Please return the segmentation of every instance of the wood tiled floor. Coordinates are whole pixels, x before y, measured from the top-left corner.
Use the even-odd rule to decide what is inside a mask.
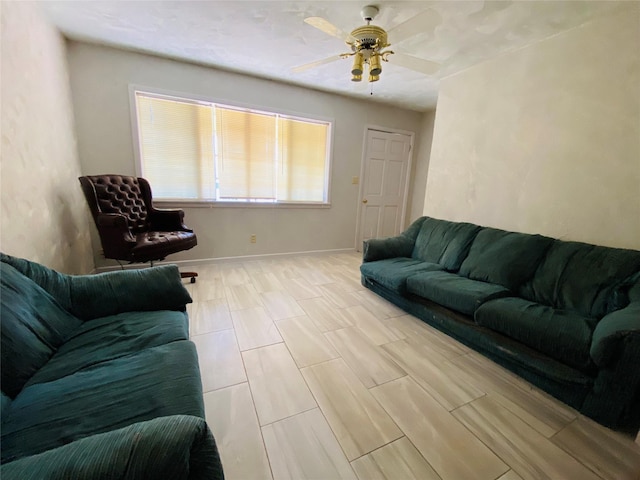
[[[189,307],[191,334],[199,352],[207,420],[218,443],[226,476],[228,480],[289,479],[390,479],[492,480],[545,479],[640,479],[640,446],[634,440],[598,425],[499,366],[411,316],[360,286],[360,255],[352,253],[289,256],[270,260],[228,261],[195,267],[199,274],[196,285],[186,284],[195,301]]]

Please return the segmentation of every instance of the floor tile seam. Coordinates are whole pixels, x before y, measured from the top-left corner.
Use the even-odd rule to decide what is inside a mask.
[[[321,410],[317,404],[316,406],[299,411],[291,414],[284,417],[273,420],[264,424],[260,424],[260,420],[258,417],[258,422],[260,429],[261,429],[292,418],[312,411],[316,409]],[[315,402],[315,397],[314,400]]]
[[[507,470],[498,475],[498,479],[505,474],[510,470],[513,470],[517,474],[522,477],[519,471],[505,459],[500,455],[495,450],[472,431],[468,428],[466,424],[459,420],[454,414],[455,411],[465,406],[469,405],[474,402],[472,401],[449,412],[450,416],[460,425],[471,435],[479,442],[484,446],[494,455],[505,465],[507,466]]]
[[[302,375],[305,382],[315,401],[320,412],[330,429],[336,441],[340,447],[349,465],[354,460],[350,460],[344,448],[338,439],[338,436],[321,406],[313,390],[309,385],[304,375]],[[389,418],[391,421],[402,435],[401,437],[395,439],[388,443],[397,440],[403,436],[406,436],[405,432],[399,427],[395,421],[384,408],[371,392],[370,394],[372,398],[376,402]],[[369,392],[369,390],[361,381],[345,361],[340,356],[346,366],[356,377],[366,391]],[[329,361],[337,360],[336,358]]]
[[[426,379],[423,378],[419,379],[413,374],[409,371],[407,371],[407,376],[434,400],[439,405],[444,409],[451,414],[457,409],[474,401],[487,396],[487,392],[483,392],[483,394],[473,399],[467,401],[462,404],[452,408],[448,406],[443,404],[437,397],[423,386],[422,382],[429,384],[433,389],[437,391],[437,388],[429,383]],[[442,395],[439,391],[437,395]]]
[[[275,342],[257,346],[243,350],[239,350],[241,354],[241,355],[247,352],[250,352],[264,348],[269,347],[283,343],[284,344],[285,343],[283,339],[282,340]]]
[[[453,418],[454,418],[477,439],[491,451],[505,464],[512,470],[521,477],[523,477],[523,473],[516,467],[512,465],[489,445],[479,436],[478,436],[468,428],[466,424],[459,420],[454,414],[455,411],[465,406],[469,406],[475,401],[480,399],[475,399],[471,402],[469,402],[465,405],[459,407],[450,412]],[[541,436],[543,440],[561,450],[578,463],[589,471],[594,473],[599,478],[606,480],[600,475],[585,465],[578,458],[556,445],[551,439],[546,437],[538,432],[526,422],[517,415],[502,405],[498,404],[500,408],[505,410],[510,414],[515,416],[524,423]],[[489,395],[487,395],[479,398],[486,398]],[[529,463],[525,457],[525,463]],[[502,476],[507,472],[503,472]]]
[[[408,374],[405,369],[394,360],[394,358],[381,346],[400,341],[404,341],[401,339],[381,345],[374,344],[369,337],[367,337],[355,324],[350,326],[326,332],[322,332],[325,337],[335,350],[340,354],[340,358],[344,358],[340,350],[327,334],[331,332],[337,332],[341,330],[356,329],[357,333],[361,335],[361,339],[365,342],[386,360],[394,364],[397,368]],[[345,358],[345,363],[349,364]],[[374,387],[366,387],[370,389]],[[388,382],[382,382],[387,384]]]
[[[458,408],[468,404],[483,397],[487,396],[500,405],[500,406],[508,411],[541,435],[548,439],[552,438],[541,432],[525,418],[523,418],[517,413],[502,404],[499,400],[495,399],[496,395],[504,397],[508,401],[517,404],[517,399],[510,398],[510,396],[502,393],[499,386],[494,384],[494,382],[489,382],[490,386],[489,388],[483,387],[474,382],[473,386],[480,390],[484,390],[484,394],[449,411],[452,412]],[[509,384],[514,388],[518,389],[523,395],[530,395],[529,391],[516,384]],[[455,360],[461,357],[455,357],[457,358],[445,360],[445,363],[448,362],[463,370],[463,366],[459,365]],[[532,416],[537,418],[543,424],[548,425],[545,421],[534,413],[529,412]],[[568,423],[572,423],[574,419],[570,419]],[[563,428],[567,425],[566,423]],[[552,436],[555,435],[556,431]]]
[[[249,285],[253,285],[253,283],[251,281],[251,280],[244,282],[238,282],[228,283],[224,281],[224,276],[223,279],[223,284],[224,288],[229,288],[239,286]]]
[[[309,318],[311,321],[312,319],[305,311],[305,315],[300,315],[293,317],[284,318],[280,319],[272,319],[272,320],[276,325],[276,326],[281,322],[288,320],[293,320],[301,318]],[[315,325],[314,323],[314,327],[317,328]],[[318,333],[322,333],[324,332],[320,332]]]
[[[425,460],[427,463],[438,476],[442,478],[442,476],[438,470],[432,465],[403,429],[398,426],[393,416],[385,407],[381,402],[378,402],[387,414],[398,427]],[[503,463],[508,467],[507,471],[513,468],[491,449],[478,437],[472,432],[461,422],[453,416],[451,412],[447,412],[451,417],[471,434],[471,436],[479,441],[484,445]],[[414,383],[435,401],[437,402],[437,400],[425,390],[411,377],[407,375]],[[396,379],[385,383],[385,385],[394,381],[400,380],[401,379]],[[506,471],[497,476],[498,478],[506,473]],[[372,390],[380,386],[376,386],[371,389]],[[401,377],[402,379],[407,377]]]
[[[300,369],[297,365],[293,356],[287,344],[283,341],[277,343],[283,343],[288,353],[305,385],[305,386],[313,399],[316,405],[314,408],[319,408],[319,405],[313,393]],[[285,418],[291,418],[289,417],[305,412],[299,412],[291,416]],[[308,409],[304,411],[312,410],[313,409]],[[262,346],[257,348],[263,348]],[[274,424],[275,422],[269,422]],[[244,364],[244,357],[243,362]],[[257,407],[256,412],[257,414]],[[254,405],[255,408],[255,402]],[[266,345],[269,346],[271,345]]]
[[[571,419],[566,423],[564,423],[560,429],[555,431],[550,435],[541,432],[525,418],[524,418],[516,412],[501,403],[500,399],[495,397],[501,397],[517,405],[516,401],[510,398],[493,388],[489,388],[486,395],[499,404],[541,435],[550,440],[558,433],[576,420],[576,418]],[[551,430],[556,430],[536,413],[525,408],[522,409],[528,413],[537,420],[548,427]]]
[[[348,460],[346,453],[342,447],[342,446],[338,440],[336,434],[331,425],[327,417],[321,407],[317,397],[310,385],[305,376],[302,372],[302,369],[300,369],[300,373],[306,385],[318,407],[319,410],[332,432],[345,456]],[[328,363],[339,359],[346,363],[341,356],[336,359],[332,359],[321,363]],[[312,367],[304,367],[311,369]]]
[[[233,309],[232,309],[230,305],[229,308],[230,313],[236,312],[237,311],[248,310],[254,308],[266,308],[265,304],[262,301],[262,299],[259,299],[260,303],[257,305],[256,305],[249,307]]]
[[[513,382],[507,377],[502,377],[503,373],[510,374],[507,372],[494,371],[487,374],[490,378],[489,383],[492,384],[491,390],[492,390],[496,393],[500,394],[499,389],[501,388],[498,384],[499,382],[503,382],[527,396],[531,396],[533,391],[540,393],[544,393],[542,391],[538,390],[531,384],[527,384],[525,385],[531,388],[524,388],[525,386],[518,384],[520,383]],[[473,359],[476,352],[469,352],[464,355],[459,356],[449,360],[454,365],[459,368],[464,370],[464,366],[459,364],[460,359],[466,356]],[[491,359],[482,356],[482,360],[486,360],[492,363],[491,367],[500,365],[494,363]],[[522,381],[526,382],[526,380],[519,378],[514,379],[518,382]],[[556,399],[550,398],[551,400],[556,401]]]
[[[280,335],[296,366],[302,375],[301,368],[306,368],[315,365],[336,359],[334,358],[330,359],[319,362],[301,367],[298,363],[292,352],[291,347],[287,343],[285,337],[282,333],[281,326],[277,325],[279,321],[295,319],[296,318],[306,317],[310,319],[314,327],[317,328],[311,319],[307,314],[303,316],[295,317],[288,319],[282,319],[278,321],[274,321],[276,328],[279,332]],[[323,332],[318,331],[321,336]],[[329,339],[324,339],[327,341]]]
[[[240,354],[240,359],[243,363],[243,369],[245,380],[248,384],[248,378],[245,365],[244,365],[244,361],[242,357],[242,351],[240,350],[237,338],[237,335],[234,327],[231,328],[205,334],[199,335],[195,335],[194,337],[205,335],[209,335],[229,331],[233,331],[233,337],[235,341],[235,345],[238,350],[239,356]],[[240,384],[246,382],[238,382],[228,385],[214,389],[206,390],[206,392],[203,388],[203,394],[206,393],[228,387]],[[197,352],[197,346],[196,349]]]
[[[270,471],[272,479],[275,478],[275,474],[273,468],[271,459],[264,438],[264,434],[262,428],[263,426],[261,425],[255,400],[255,396],[248,374],[244,357],[242,354],[244,352],[240,351],[240,355],[247,382],[246,382],[248,386],[252,404],[257,423],[266,457],[269,464]],[[237,343],[237,337],[236,340]],[[239,344],[238,347],[239,350]]]
[[[497,382],[503,381],[526,397],[535,398],[537,401],[544,402],[544,408],[553,409],[554,405],[546,405],[546,402],[550,401],[553,403],[560,401],[550,396],[541,390],[530,384],[522,385],[510,382],[507,378],[498,378]],[[502,393],[501,390],[503,388],[492,379],[487,382],[490,386],[485,393],[491,396],[491,394],[501,396],[507,400],[517,404],[517,400],[509,397],[512,395],[508,392]],[[571,423],[578,417],[579,413],[574,411],[575,416],[569,419],[563,427]],[[460,365],[456,360],[461,357],[449,361],[462,370],[464,367]],[[539,417],[534,413],[527,410],[531,415],[535,417],[543,423],[545,421]],[[527,421],[514,412],[512,413],[533,428]],[[499,373],[490,373],[491,377],[499,376]],[[564,413],[559,413],[558,417],[565,417]],[[541,394],[542,398],[538,400],[537,396]],[[531,388],[523,388],[528,385]],[[508,407],[507,410],[511,411]],[[526,382],[523,378],[522,380]]]
[[[276,329],[280,337],[279,341],[270,342],[265,344],[253,346],[251,348],[241,349],[240,344],[238,337],[237,331],[236,320],[232,317],[232,322],[234,326],[234,330],[238,343],[239,349],[241,353],[247,351],[253,350],[267,346],[275,344],[285,342],[281,335],[279,330],[276,325],[274,320],[269,317],[270,321]],[[270,330],[270,328],[267,329]],[[249,310],[251,309],[246,309]]]
[[[208,390],[203,390],[203,395],[206,394],[215,392],[228,388],[235,387],[242,384],[247,383],[248,385],[248,380],[244,380],[244,381],[234,383],[226,385],[216,388]]]
[[[394,381],[402,379],[408,377],[412,379],[415,383],[415,378],[411,377],[409,373],[405,372],[405,374],[396,378],[385,381],[381,383],[376,383],[374,386],[370,387],[365,387],[370,391],[381,386],[386,385]]]
[[[205,335],[210,335],[212,334],[225,332],[230,330],[234,330],[234,335],[235,333],[235,327],[230,327],[232,328],[228,328],[201,333],[195,334],[190,334],[189,336],[189,340],[191,340],[196,337],[201,337]]]
[[[349,460],[349,456],[345,450],[342,444],[338,439],[338,435],[331,424],[327,415],[322,408],[318,399],[312,388],[308,384],[307,380],[304,376],[302,376],[307,384],[307,387],[311,393],[312,396],[318,406],[318,410],[319,410],[322,417],[329,427],[334,438],[346,460],[351,466],[351,462],[355,460]],[[385,411],[386,414],[396,427],[401,434],[402,432],[402,436],[405,436],[405,434],[399,426],[396,423],[390,415]],[[376,398],[372,398],[376,401],[376,403],[380,404]],[[397,438],[391,441],[399,440]],[[366,386],[364,388],[368,390]],[[382,408],[382,405],[379,406]],[[350,467],[353,469],[353,466]],[[332,359],[335,360],[337,359]],[[398,437],[401,438],[403,437]],[[367,454],[362,454],[365,455]]]
[[[442,480],[441,475],[437,472],[420,451],[406,434],[405,432],[401,430],[403,434],[402,436],[387,443],[371,451],[366,453],[355,459],[349,462],[352,464],[357,461],[367,456],[371,455],[380,450],[390,445],[403,439],[403,438],[407,440],[425,462],[437,476],[438,478]]]
[[[574,419],[560,430],[550,437],[547,438],[552,444],[559,448],[597,476],[605,480],[613,480],[613,477],[606,477],[596,470],[582,461],[579,457],[577,457],[571,452],[564,448],[563,444],[560,444],[554,439],[559,433],[568,428],[573,424],[578,422],[578,418]],[[640,473],[637,474],[640,476]]]

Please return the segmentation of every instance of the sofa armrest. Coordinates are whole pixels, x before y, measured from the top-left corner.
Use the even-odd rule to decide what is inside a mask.
[[[416,220],[403,232],[399,236],[380,239],[371,239],[364,242],[363,247],[363,262],[368,262],[390,258],[403,257],[411,257],[415,244],[416,239],[424,222],[427,217],[421,217]]]
[[[109,272],[93,275],[70,276],[71,313],[85,320],[132,311],[179,310],[184,310],[187,303],[191,303],[192,299],[182,282],[177,265],[164,265],[150,268]]]
[[[363,249],[363,262],[368,262],[390,258],[403,257],[411,257],[415,242],[416,241],[401,235],[401,236],[379,239],[371,239],[364,242]]]
[[[175,415],[138,423],[113,431],[87,437],[39,454],[27,457],[2,465],[0,472],[3,480],[58,479],[90,479],[94,480],[166,478],[171,479],[205,479],[222,480],[224,476],[215,441],[205,421],[195,416]]]
[[[590,352],[592,358],[597,365],[602,368],[610,364],[620,353],[624,346],[625,339],[632,335],[640,337],[640,302],[635,302],[622,309],[613,312],[602,318],[594,330]]]
[[[11,265],[23,274],[31,279],[55,298],[62,307],[81,319],[86,320],[131,311],[176,310],[184,310],[187,303],[191,303],[192,299],[183,284],[177,266],[173,265],[166,265],[137,270],[128,270],[111,272],[94,275],[65,275],[34,262],[2,254],[0,260]]]

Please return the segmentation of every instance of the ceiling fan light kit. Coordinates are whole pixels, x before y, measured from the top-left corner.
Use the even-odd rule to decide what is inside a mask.
[[[379,80],[379,76],[382,71],[381,64],[381,60],[388,61],[386,56],[395,53],[389,50],[384,51],[383,49],[389,46],[387,39],[387,33],[383,28],[370,24],[379,11],[377,7],[373,6],[366,6],[361,10],[361,14],[367,25],[356,28],[349,35],[345,43],[351,47],[352,53],[341,54],[342,59],[351,56],[355,57],[352,69],[352,81],[357,82],[361,81],[365,69],[364,65],[369,65],[369,82],[374,82]]]
[[[344,40],[352,51],[294,68],[293,72],[298,72],[334,61],[341,58],[354,57],[351,72],[353,82],[361,82],[368,65],[368,82],[377,82],[382,72],[382,61],[389,62],[389,56],[394,55],[394,51],[385,48],[390,47],[387,33],[383,28],[369,23],[375,18],[380,10],[375,6],[369,5],[362,8],[361,15],[366,24],[355,29],[348,34],[321,17],[310,17],[303,20],[308,24],[330,35]],[[440,16],[434,10],[428,10],[393,28],[392,33],[402,40],[422,31],[416,25],[427,25],[435,27],[441,20]],[[410,69],[429,75],[438,70],[439,64],[408,55],[398,54],[398,63],[393,56],[392,63],[396,63],[402,67]]]
[[[354,54],[354,59],[353,66],[351,72],[353,76],[361,76],[363,72],[364,57],[361,53],[358,53]]]

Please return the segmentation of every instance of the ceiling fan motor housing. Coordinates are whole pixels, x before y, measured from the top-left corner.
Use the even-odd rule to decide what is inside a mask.
[[[388,45],[387,40],[387,34],[385,30],[380,27],[372,25],[367,25],[355,29],[350,34],[355,40],[351,45],[353,52],[359,52],[363,50],[370,51],[380,50]]]

